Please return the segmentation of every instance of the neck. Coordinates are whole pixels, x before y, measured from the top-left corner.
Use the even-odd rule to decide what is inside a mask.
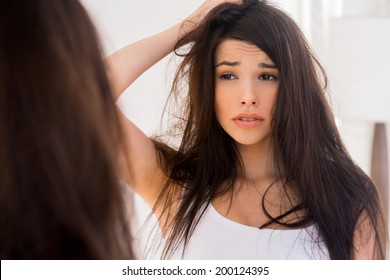
[[[243,168],[243,179],[248,182],[254,183],[275,178],[275,172],[272,149],[270,145],[270,140],[265,145],[264,143],[260,144],[260,143],[253,145],[244,145],[238,144],[238,149],[242,160]]]

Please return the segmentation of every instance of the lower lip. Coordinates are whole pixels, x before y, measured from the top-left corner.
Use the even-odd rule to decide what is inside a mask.
[[[254,128],[260,126],[263,122],[263,120],[248,121],[244,121],[237,119],[235,119],[233,120],[238,127],[243,128]]]

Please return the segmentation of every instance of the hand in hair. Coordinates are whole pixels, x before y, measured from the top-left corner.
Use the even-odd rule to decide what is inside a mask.
[[[199,24],[210,11],[217,6],[221,4],[228,3],[235,4],[239,5],[243,3],[243,0],[205,0],[201,6],[187,18],[188,21],[193,23],[195,24]]]

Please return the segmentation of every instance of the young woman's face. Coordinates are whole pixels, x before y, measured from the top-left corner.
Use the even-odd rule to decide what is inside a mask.
[[[216,81],[215,96],[215,104],[216,116],[221,126],[238,144],[249,145],[268,143],[271,133],[271,124],[273,113],[273,108],[279,83],[279,72],[269,57],[260,49],[256,46],[243,41],[228,39],[223,41],[217,48],[215,58],[215,77]]]

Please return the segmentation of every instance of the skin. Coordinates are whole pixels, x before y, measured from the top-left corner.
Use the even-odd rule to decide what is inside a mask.
[[[260,49],[256,46],[243,41],[229,39],[222,42],[216,50],[215,63],[215,77],[216,81],[215,96],[215,108],[217,119],[221,126],[235,141],[242,159],[246,178],[242,178],[236,184],[232,202],[230,194],[217,198],[213,202],[215,208],[226,217],[240,223],[251,226],[257,227],[269,220],[261,210],[260,202],[265,191],[274,180],[272,164],[272,152],[270,148],[271,134],[272,113],[279,83],[278,79],[279,73],[271,59]],[[272,201],[281,201],[281,193],[278,191],[271,191]],[[280,211],[280,205],[271,203],[274,212]]]
[[[226,40],[220,44],[217,50],[216,57],[216,72],[215,107],[217,119],[225,131],[235,140],[239,147],[244,145],[251,146],[251,145],[269,147],[271,131],[272,111],[274,104],[278,87],[278,71],[272,62],[264,52],[255,46],[238,40]],[[237,116],[248,117],[246,118],[237,118]],[[253,117],[257,118],[252,121]]]

